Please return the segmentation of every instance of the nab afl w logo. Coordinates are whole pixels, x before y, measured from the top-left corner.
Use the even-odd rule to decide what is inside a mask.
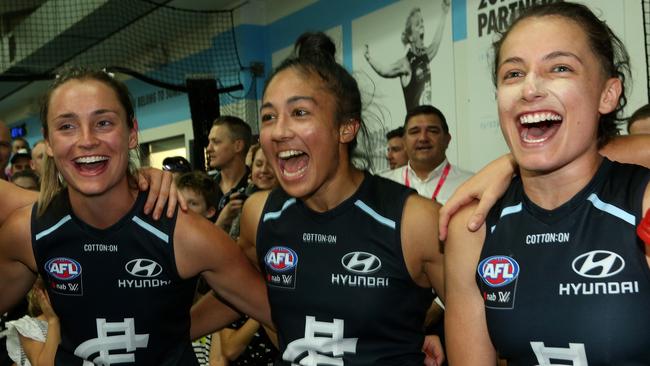
[[[296,252],[288,247],[280,246],[276,246],[269,249],[264,257],[264,261],[266,270],[266,280],[268,285],[289,289],[295,289],[298,260],[298,256]]]
[[[80,276],[81,272],[81,265],[76,261],[72,259],[63,257],[58,257],[49,260],[45,265],[45,270],[52,276],[57,279],[67,281],[72,280]]]
[[[134,276],[139,277],[149,278],[158,276],[162,271],[162,266],[156,262],[152,260],[148,259],[135,259],[128,262],[125,266],[125,270],[130,274]]]
[[[574,271],[581,276],[591,278],[601,278],[613,276],[617,274],[623,270],[625,266],[625,262],[621,256],[612,252],[604,250],[595,250],[583,254],[575,258],[572,263],[572,267]]]
[[[361,274],[371,274],[378,271],[381,267],[381,260],[376,256],[370,253],[364,252],[350,252],[343,256],[341,260],[342,265],[349,271],[354,273]]]
[[[275,271],[282,272],[288,271],[292,269],[297,265],[298,257],[295,251],[289,248],[281,246],[277,246],[270,249],[265,256],[265,262],[267,266]]]
[[[48,275],[48,288],[52,291],[62,295],[69,295],[76,296],[83,295],[82,274],[82,268],[80,263],[73,259],[64,257],[57,257],[51,259],[46,262],[44,268]]]
[[[513,258],[506,256],[491,256],[480,262],[478,268],[478,274],[487,285],[491,287],[502,287],[514,281],[517,277],[519,273],[519,265]]]

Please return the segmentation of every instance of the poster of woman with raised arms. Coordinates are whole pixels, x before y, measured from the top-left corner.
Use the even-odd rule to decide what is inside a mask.
[[[384,78],[399,78],[404,98],[405,106],[407,111],[416,106],[432,103],[432,92],[430,64],[438,52],[444,31],[447,15],[450,7],[449,0],[441,0],[439,9],[434,10],[433,16],[425,21],[421,7],[417,6],[412,7],[406,18],[404,28],[401,34],[401,42],[407,49],[405,55],[392,62],[385,57],[372,53],[371,45],[366,43],[364,49],[364,58],[376,74]],[[433,36],[428,44],[425,44],[425,22],[429,28],[433,28]]]

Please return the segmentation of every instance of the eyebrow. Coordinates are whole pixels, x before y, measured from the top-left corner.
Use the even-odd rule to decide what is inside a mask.
[[[117,114],[118,114],[117,112],[109,109],[100,109],[95,111],[94,112],[93,110],[92,115],[99,115],[108,113]]]
[[[91,115],[95,116],[104,114],[108,113],[117,115],[119,114],[115,111],[108,109],[100,109],[92,112]],[[78,116],[76,113],[72,112],[67,112],[69,113],[64,113],[59,115],[54,118],[56,119],[63,118],[65,119],[74,118]]]
[[[524,62],[522,58],[520,57],[509,57],[501,62],[499,65],[499,69],[504,65],[510,63],[519,64],[523,64]]]
[[[315,104],[318,104],[316,100],[313,97],[309,96],[293,96],[295,97],[290,97],[287,101],[288,104],[303,100],[306,100],[311,102]]]
[[[583,64],[583,63],[582,59],[575,54],[571,52],[565,51],[555,51],[550,53],[543,58],[545,60],[550,60],[561,57],[567,57],[572,58],[576,60],[581,64]]]
[[[576,60],[581,64],[583,64],[582,59],[575,54],[571,52],[565,51],[554,51],[544,56],[542,60],[547,61],[554,59],[562,57],[567,57],[572,58]],[[524,60],[520,57],[509,57],[499,64],[499,68],[505,64],[510,63],[519,64],[523,64]]]
[[[294,103],[303,100],[309,101],[315,104],[318,104],[315,98],[314,98],[310,96],[293,96],[289,98],[288,98],[286,102],[288,104]],[[267,102],[263,104],[262,105],[260,109],[261,110],[265,108],[273,108],[273,104],[271,102]]]

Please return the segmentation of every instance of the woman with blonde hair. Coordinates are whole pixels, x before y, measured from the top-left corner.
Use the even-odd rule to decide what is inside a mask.
[[[10,307],[29,290],[37,273],[43,277],[53,308],[59,316],[61,327],[61,342],[56,353],[56,364],[72,365],[91,362],[100,364],[127,363],[142,365],[197,365],[189,337],[190,319],[189,314],[198,275],[202,275],[215,290],[234,306],[269,324],[270,316],[263,282],[241,252],[224,233],[196,214],[179,211],[156,222],[144,214],[146,194],[138,192],[129,151],[137,147],[137,123],[129,93],[125,85],[105,72],[82,68],[71,68],[63,71],[53,83],[44,99],[41,115],[47,155],[43,188],[37,204],[18,209],[7,218],[0,232],[0,313]],[[224,316],[224,324],[237,316],[232,312]]]

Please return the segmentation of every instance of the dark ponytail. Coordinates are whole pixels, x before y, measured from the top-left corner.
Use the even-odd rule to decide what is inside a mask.
[[[335,59],[336,48],[332,40],[328,36],[321,32],[316,33],[308,32],[303,34],[295,41],[294,53],[298,58],[309,59],[319,62],[336,62]]]

